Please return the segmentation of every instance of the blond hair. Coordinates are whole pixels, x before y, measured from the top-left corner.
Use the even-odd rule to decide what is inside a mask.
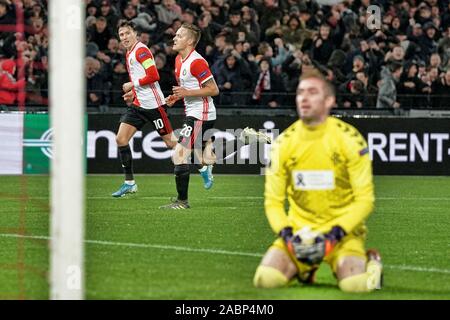
[[[325,78],[323,74],[316,69],[312,69],[305,72],[300,76],[300,82],[307,79],[316,79],[320,80],[323,84],[323,87],[324,91],[326,97],[331,96],[335,97],[335,90],[334,86],[330,81]]]
[[[193,46],[195,47],[198,43],[201,37],[201,31],[196,25],[188,23],[183,23],[181,26],[181,28],[187,29],[194,41]]]

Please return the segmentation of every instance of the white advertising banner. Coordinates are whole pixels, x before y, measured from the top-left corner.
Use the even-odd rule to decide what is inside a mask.
[[[0,174],[22,174],[23,166],[23,114],[15,113],[11,114],[0,114]]]

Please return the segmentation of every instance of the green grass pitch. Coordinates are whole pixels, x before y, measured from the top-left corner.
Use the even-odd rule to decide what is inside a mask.
[[[176,193],[172,175],[137,175],[139,192],[126,198],[114,199],[109,196],[121,184],[122,176],[111,176],[88,176],[86,199],[86,295],[88,299],[450,299],[450,177],[376,177],[376,209],[368,221],[369,232],[367,246],[376,247],[381,251],[385,268],[385,286],[383,290],[368,294],[346,294],[339,291],[328,266],[324,265],[319,271],[316,285],[306,286],[295,284],[283,289],[259,290],[252,288],[252,277],[262,255],[274,239],[264,214],[262,197],[264,178],[260,176],[217,175],[213,189],[204,191],[199,175],[191,175],[190,200],[192,209],[187,211],[163,211],[156,208],[165,203]],[[30,176],[20,177],[2,176],[0,190],[0,299],[47,299],[49,295],[47,279],[48,267],[49,203],[48,176]],[[24,230],[27,238],[15,237]]]

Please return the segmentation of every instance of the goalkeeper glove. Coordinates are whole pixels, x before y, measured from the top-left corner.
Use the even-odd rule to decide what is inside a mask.
[[[339,226],[334,226],[331,230],[331,231],[325,234],[322,239],[320,239],[316,238],[316,242],[321,241],[325,242],[324,243],[324,253],[323,251],[324,256],[326,256],[333,250],[336,245],[346,234],[344,230]]]
[[[317,236],[314,240],[314,243],[310,244],[303,243],[300,234],[309,232],[309,230],[302,230],[293,235],[292,227],[287,227],[282,229],[279,235],[283,239],[290,254],[295,257],[299,261],[311,265],[319,264],[323,260],[324,245],[324,241],[317,241]]]

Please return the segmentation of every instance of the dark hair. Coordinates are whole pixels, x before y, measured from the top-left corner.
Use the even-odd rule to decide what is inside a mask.
[[[120,23],[118,27],[118,31],[121,28],[128,27],[132,29],[132,30],[137,32],[137,27],[135,23],[131,21],[124,21],[120,22]]]
[[[352,80],[352,86],[355,91],[359,92],[363,91],[364,87],[364,84],[359,80]]]
[[[196,25],[188,23],[183,23],[180,28],[182,28],[187,29],[193,38],[194,40],[194,48],[198,43],[199,42],[201,35],[201,31]]]
[[[403,67],[403,64],[399,62],[395,61],[392,61],[389,66],[389,71],[390,69],[391,73],[393,73],[397,71]]]

